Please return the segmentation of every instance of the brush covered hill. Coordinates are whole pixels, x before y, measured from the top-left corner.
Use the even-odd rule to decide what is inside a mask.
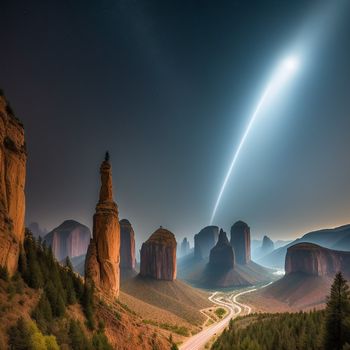
[[[27,231],[24,243],[24,249],[20,255],[18,272],[10,278],[5,268],[0,269],[0,312],[1,316],[0,337],[0,349],[25,349],[85,349],[89,350],[98,349],[102,350],[121,349],[169,349],[172,345],[172,340],[168,339],[170,333],[160,332],[158,327],[150,324],[145,324],[142,319],[119,301],[99,298],[89,286],[83,284],[81,277],[73,272],[69,258],[65,267],[58,263],[53,256],[52,251],[44,244],[36,240]]]
[[[288,248],[298,243],[313,243],[321,246],[327,248],[337,250],[346,251],[350,251],[350,225],[346,225],[338,227],[331,229],[324,229],[315,231],[308,233],[286,245],[277,249],[257,260],[258,263],[264,266],[278,268],[283,268],[287,251]]]
[[[139,275],[123,281],[121,287],[122,292],[120,299],[128,305],[134,311],[150,321],[172,325],[182,326],[188,329],[188,333],[184,329],[183,336],[190,332],[198,331],[207,318],[199,310],[210,307],[213,305],[208,299],[209,294],[194,288],[179,280],[169,281],[157,280]]]
[[[271,270],[261,266],[252,261],[250,261],[244,265],[235,264],[233,268],[219,274],[215,272],[212,272],[208,265],[208,260],[199,260],[192,256],[186,256],[179,261],[178,266],[178,278],[182,279],[194,286],[209,289],[242,286],[248,286],[266,282],[269,282],[275,278]]]

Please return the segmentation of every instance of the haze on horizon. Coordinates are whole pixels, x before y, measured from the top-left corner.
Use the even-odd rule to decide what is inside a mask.
[[[28,150],[27,205],[27,222],[36,221],[43,227],[53,229],[66,219],[75,219],[91,227],[99,186],[99,166],[107,149],[111,154],[115,199],[119,207],[119,218],[128,218],[134,226],[139,244],[161,225],[168,228],[177,235],[178,241],[186,235],[190,238],[209,222],[214,202],[235,146],[239,141],[274,63],[293,40],[308,19],[321,5],[323,1],[266,2],[224,1],[219,5],[209,2],[150,1],[146,2],[113,1],[48,3],[41,0],[31,4],[5,2],[0,15],[3,49],[0,56],[1,74],[0,84],[25,127]],[[337,226],[350,222],[350,161],[348,156],[350,120],[350,64],[350,12],[343,12],[315,54],[311,53],[307,66],[282,99],[256,123],[242,152],[239,163],[226,188],[215,222],[228,231],[233,222],[241,218],[250,225],[253,238],[267,234],[274,239],[284,239],[296,237],[312,229]]]

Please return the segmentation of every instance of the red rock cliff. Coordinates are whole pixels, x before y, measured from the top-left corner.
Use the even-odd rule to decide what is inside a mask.
[[[46,235],[44,239],[47,245],[52,247],[52,250],[57,260],[61,261],[67,257],[71,258],[82,255],[86,254],[91,237],[91,233],[88,227],[79,223],[79,222],[72,220],[67,220]]]
[[[147,241],[142,244],[141,253],[141,258],[140,275],[144,277],[150,277],[159,280],[168,280],[173,281],[176,277],[176,249],[177,243],[174,234],[167,230],[162,228],[160,228],[154,232]]]
[[[85,263],[85,278],[87,283],[94,282],[96,288],[115,297],[119,296],[120,282],[120,228],[118,216],[118,209],[116,204],[113,200],[112,187],[112,176],[108,153],[106,153],[106,157],[100,168],[101,180],[100,198],[96,207],[96,211],[93,220],[93,237],[90,242]]]
[[[135,236],[134,231],[131,224],[128,220],[124,219],[120,221],[120,235],[121,239],[120,254],[121,255],[120,266],[122,268],[131,270],[135,269],[136,262],[135,253]]]
[[[288,248],[285,263],[285,267],[286,275],[296,272],[300,272],[312,275],[321,276],[334,276],[339,270],[346,276],[350,276],[350,252],[338,251],[329,249],[310,243],[299,243]]]
[[[221,228],[218,241],[214,248],[210,251],[209,264],[211,268],[221,272],[227,270],[234,268],[234,261],[235,261],[233,249],[225,233]]]
[[[16,271],[20,247],[24,239],[25,194],[24,192],[26,173],[26,151],[23,125],[15,118],[11,109],[2,93],[0,93],[0,265],[6,267],[11,275]]]
[[[241,221],[237,221],[231,228],[231,239],[230,241],[233,248],[237,264],[243,265],[248,263],[251,259],[251,251],[250,232],[250,228],[245,222]]]

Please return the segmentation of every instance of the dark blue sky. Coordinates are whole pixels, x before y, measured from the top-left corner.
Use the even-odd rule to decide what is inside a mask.
[[[122,217],[133,222],[139,243],[160,225],[167,227],[180,237],[193,235],[208,223],[217,195],[231,159],[274,65],[296,40],[306,49],[300,71],[291,85],[255,125],[243,149],[216,216],[216,223],[227,230],[236,219],[243,219],[251,226],[253,237],[269,234],[274,238],[293,237],[313,228],[350,223],[350,137],[350,13],[337,1],[333,1],[338,17],[314,22],[324,1],[271,1],[38,1],[32,2],[2,1],[0,24],[2,41],[0,59],[0,83],[19,118],[25,123],[29,156],[27,183],[27,222],[37,221],[49,230],[65,219],[72,218],[91,226],[99,186],[98,169],[106,148],[111,152],[115,197]]]

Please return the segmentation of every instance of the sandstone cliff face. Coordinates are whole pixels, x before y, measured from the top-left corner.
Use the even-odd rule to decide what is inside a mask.
[[[91,237],[91,233],[88,227],[79,223],[79,222],[72,220],[67,220],[46,235],[44,239],[47,245],[52,247],[52,250],[57,260],[60,261],[67,257],[72,258],[82,255],[86,254]]]
[[[117,205],[113,200],[112,187],[112,178],[111,167],[108,153],[100,168],[101,182],[100,197],[93,220],[93,237],[90,242],[85,262],[85,278],[87,283],[93,282],[97,289],[114,297],[119,296],[120,282],[120,229]]]
[[[25,194],[24,192],[26,173],[26,150],[23,126],[14,116],[4,96],[0,92],[0,265],[6,267],[11,275],[16,271],[20,247],[24,239]]]
[[[182,242],[181,244],[180,251],[181,256],[187,256],[185,255],[189,254],[190,250],[190,244],[186,237],[185,237]]]
[[[171,281],[176,278],[176,249],[177,243],[174,234],[167,230],[161,227],[153,233],[147,241],[142,244],[141,251],[141,258],[140,275],[144,277],[150,277],[159,280],[166,280]]]
[[[221,228],[218,241],[214,248],[212,248],[210,252],[209,263],[210,268],[219,272],[222,272],[234,268],[234,259],[235,261],[233,249],[225,233]]]
[[[219,230],[217,226],[208,226],[204,228],[199,232],[199,233],[194,236],[194,255],[196,259],[206,259],[209,257],[210,251],[215,245],[217,243]]]
[[[251,259],[251,252],[250,233],[250,229],[248,225],[242,221],[237,221],[231,228],[231,244],[234,250],[235,258],[237,264],[243,265],[248,263]]]
[[[134,231],[131,224],[128,220],[124,219],[120,221],[120,237],[121,241],[120,254],[120,267],[123,269],[127,269],[131,270],[135,269],[136,262],[135,253],[135,236]]]
[[[285,263],[285,267],[286,275],[297,272],[300,272],[316,276],[334,276],[337,272],[341,271],[345,276],[350,277],[350,252],[332,250],[310,243],[299,243],[288,248]]]

